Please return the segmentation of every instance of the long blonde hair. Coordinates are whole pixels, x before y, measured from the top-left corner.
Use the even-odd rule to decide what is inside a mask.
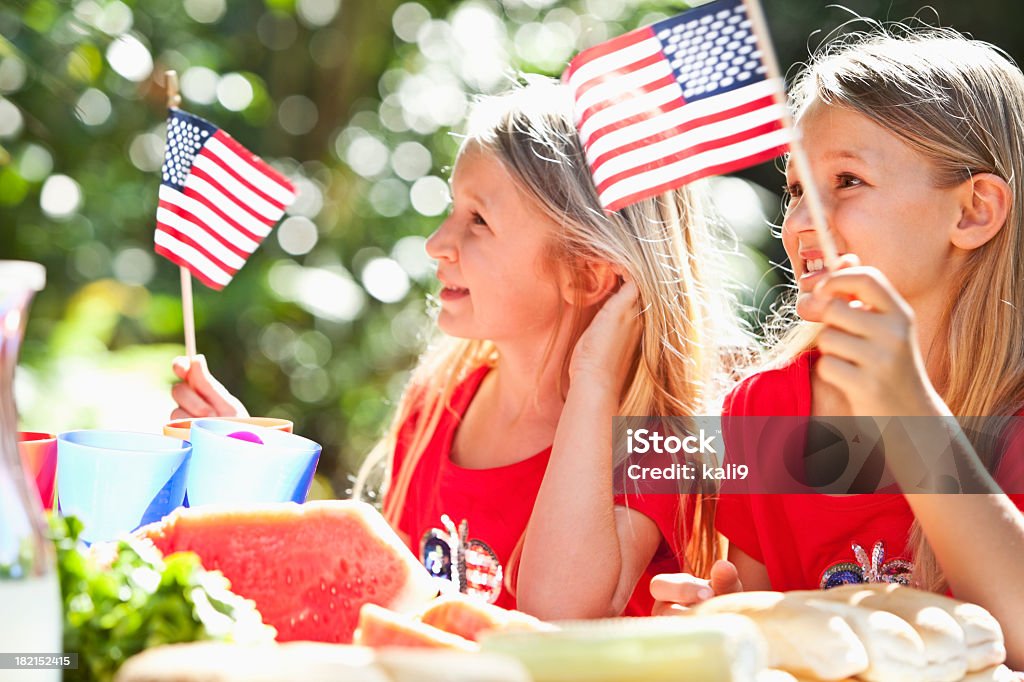
[[[565,86],[546,79],[535,79],[505,94],[479,100],[471,114],[462,150],[471,144],[494,155],[504,165],[527,197],[559,226],[548,251],[552,262],[571,267],[589,261],[607,262],[620,268],[638,285],[642,334],[634,353],[635,370],[622,397],[617,414],[683,416],[707,414],[726,383],[725,351],[751,347],[750,337],[734,313],[731,297],[720,281],[710,280],[721,272],[716,239],[702,213],[701,197],[692,187],[666,193],[608,214],[602,209],[572,117],[571,101]],[[375,452],[376,458],[387,457],[390,471],[399,429],[412,415],[418,415],[400,471],[395,472],[384,502],[384,514],[394,525],[400,516],[414,470],[458,384],[477,368],[501,362],[492,342],[442,337],[425,352],[407,387],[387,435]],[[686,541],[686,559],[691,570],[706,575],[716,555],[712,499],[698,498],[695,531]],[[564,377],[573,347],[586,326],[581,301],[562,311],[572,316],[569,349],[565,357],[551,358],[552,339],[545,362],[559,362]],[[515,559],[509,558],[506,583],[514,593]],[[362,480],[373,461],[367,461],[360,475]]]
[[[848,35],[832,42],[815,57],[794,82],[792,102],[797,119],[814,100],[861,113],[897,136],[929,161],[934,187],[951,188],[979,173],[993,173],[1011,185],[1013,199],[1005,225],[988,243],[971,252],[964,266],[949,276],[956,278],[951,304],[942,323],[948,356],[934,359],[942,374],[936,381],[951,412],[980,425],[978,418],[1011,416],[1024,405],[1024,238],[1020,200],[1024,195],[1024,74],[1000,49],[949,29],[914,29],[901,25]],[[911,535],[917,584],[929,589],[943,590],[945,580],[919,525],[915,522]],[[818,325],[792,322],[770,356],[773,364],[787,361],[814,345]],[[994,472],[999,452],[991,445],[977,449],[989,471]]]

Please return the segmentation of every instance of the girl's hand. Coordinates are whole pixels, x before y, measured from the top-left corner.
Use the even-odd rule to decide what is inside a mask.
[[[861,265],[854,255],[848,254],[841,259],[840,267],[829,274],[814,288],[812,306],[820,312],[820,320],[825,326],[817,340],[822,356],[815,367],[818,376],[841,391],[849,402],[853,415],[906,416],[943,414],[947,411],[930,381],[918,346],[913,310],[878,269]]]
[[[654,616],[684,614],[693,606],[718,595],[742,591],[743,588],[735,565],[727,560],[718,560],[712,566],[710,580],[701,579],[686,573],[657,575],[651,580],[650,591],[656,601],[652,612]]]
[[[575,346],[569,368],[570,384],[574,384],[581,380],[594,381],[611,391],[617,396],[621,391],[632,362],[634,349],[640,336],[640,321],[637,306],[638,291],[634,282],[626,280],[618,290],[606,300]]]
[[[182,382],[172,386],[172,395],[178,406],[171,414],[171,419],[196,418],[217,416],[230,417],[245,417],[249,416],[245,407],[215,378],[210,374],[204,355],[193,356],[191,363],[187,357],[176,357],[172,364],[173,371]]]

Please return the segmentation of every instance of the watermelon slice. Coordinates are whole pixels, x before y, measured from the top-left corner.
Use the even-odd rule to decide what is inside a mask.
[[[401,647],[450,649],[465,651],[479,651],[478,645],[464,638],[420,622],[415,617],[370,604],[364,604],[359,615],[359,626],[354,640],[359,645],[377,648],[394,646]]]
[[[476,641],[482,632],[495,630],[500,631],[535,631],[554,630],[558,628],[523,612],[505,609],[464,595],[444,595],[430,602],[419,616],[422,622],[466,639]]]
[[[355,501],[317,501],[300,505],[293,503],[255,505],[242,507],[208,506],[178,510],[160,521],[136,531],[150,540],[164,555],[179,551],[195,551],[205,568],[220,571],[230,580],[232,591],[255,602],[265,622],[278,629],[278,641],[306,640],[337,643],[351,643],[362,605],[376,604],[404,610],[420,608],[436,594],[436,584],[375,508]]]

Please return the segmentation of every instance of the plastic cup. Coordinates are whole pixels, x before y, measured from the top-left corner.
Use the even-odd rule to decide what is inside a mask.
[[[190,435],[193,451],[188,480],[187,492],[189,506],[194,507],[205,504],[283,502],[304,502],[309,491],[322,447],[313,441],[291,433],[216,419],[201,419],[193,422]],[[247,440],[245,434],[255,435],[261,442]]]
[[[84,524],[82,538],[89,543],[111,540],[122,534],[159,519],[182,505],[192,449],[187,441],[156,434],[98,430],[79,430],[60,434],[57,438],[58,446],[57,480],[59,509],[62,514],[77,516]]]
[[[30,478],[34,479],[44,509],[52,511],[54,499],[54,487],[57,464],[57,443],[55,434],[39,432],[18,432],[17,436],[19,452],[23,466]]]
[[[293,433],[293,422],[287,419],[263,417],[212,417],[204,419],[212,419],[224,421],[230,421],[250,426],[255,426],[277,430],[289,433]],[[163,428],[164,435],[185,440],[190,440],[191,425],[196,419],[188,418],[170,421]]]

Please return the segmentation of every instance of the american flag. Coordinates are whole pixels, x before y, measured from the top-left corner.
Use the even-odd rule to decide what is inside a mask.
[[[780,103],[784,87],[780,78],[769,77],[750,18],[741,0],[716,0],[655,24],[631,32],[584,51],[571,61],[564,77],[574,96],[576,121],[603,207],[611,211],[710,175],[728,173],[784,154],[791,135],[784,123],[784,105]]]
[[[174,108],[169,111],[166,149],[162,172],[155,237],[155,250],[176,264],[187,268],[198,280],[218,291],[226,285],[268,234],[296,195],[293,185],[282,175],[243,147],[229,135],[204,119]]]

